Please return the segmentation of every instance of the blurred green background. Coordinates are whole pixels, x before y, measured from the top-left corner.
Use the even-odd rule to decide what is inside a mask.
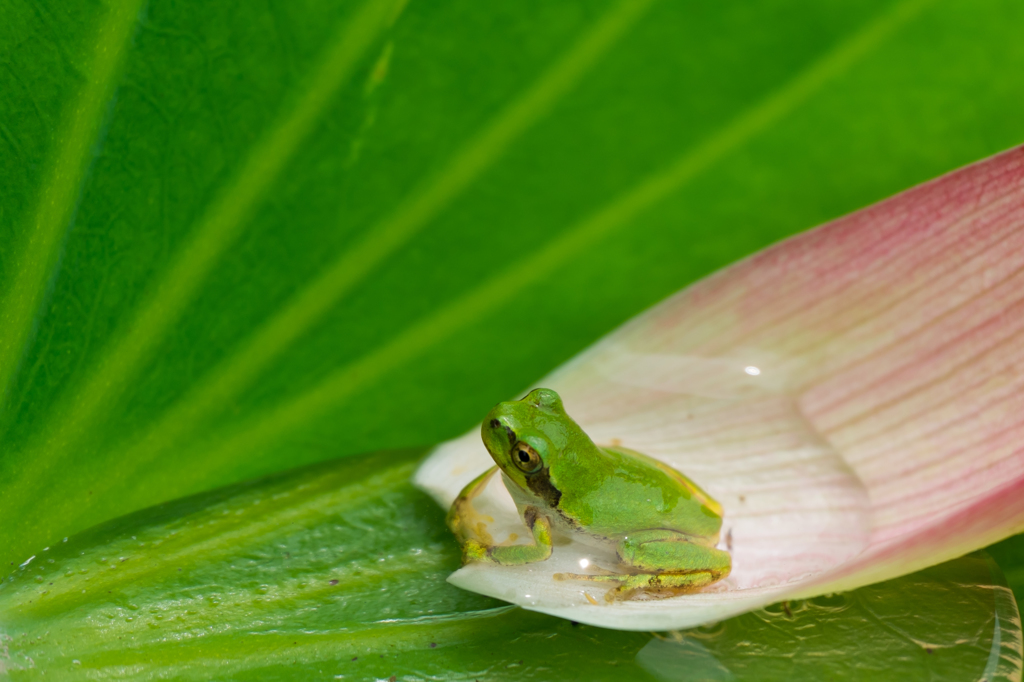
[[[298,465],[381,449],[433,444],[464,432],[485,412],[632,316],[689,283],[772,242],[1024,141],[1024,5],[1015,0],[680,2],[430,2],[385,0],[43,2],[3,0],[0,49],[0,560],[15,566],[42,547],[103,521],[170,499]],[[1021,564],[1004,557],[1003,570],[1018,576]]]

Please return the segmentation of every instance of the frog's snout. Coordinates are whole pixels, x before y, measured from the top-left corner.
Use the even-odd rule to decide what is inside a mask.
[[[506,437],[510,446],[514,444],[517,440],[517,437],[513,429],[496,418],[492,418],[489,423],[495,437],[500,438],[502,433]]]
[[[496,458],[504,456],[518,439],[514,430],[501,418],[492,414],[482,425],[482,439],[489,453]]]

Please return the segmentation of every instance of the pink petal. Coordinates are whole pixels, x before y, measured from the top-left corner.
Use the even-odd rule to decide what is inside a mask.
[[[1018,148],[953,173],[774,246],[692,286],[631,321],[537,384],[560,391],[568,411],[599,443],[616,441],[667,461],[695,479],[724,505],[735,567],[728,581],[703,593],[657,601],[595,606],[577,596],[581,585],[547,584],[552,569],[538,563],[527,573],[494,566],[468,566],[454,575],[452,581],[539,610],[601,625],[634,629],[688,626],[782,599],[848,589],[909,573],[977,549],[1024,528],[1024,212],[1024,148]],[[490,462],[475,433],[440,447],[418,474],[418,481],[444,504]],[[583,550],[570,545],[563,558],[571,563]]]

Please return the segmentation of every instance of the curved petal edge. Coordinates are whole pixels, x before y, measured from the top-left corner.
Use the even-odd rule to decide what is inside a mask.
[[[558,547],[549,561],[522,567],[466,566],[449,577],[454,584],[532,609],[591,624],[622,629],[672,629],[706,623],[784,599],[845,590],[903,575],[969,552],[1024,529],[1024,146],[962,169],[773,246],[691,286],[626,324],[536,384],[558,390],[569,412],[598,443],[619,443],[670,463],[696,481],[725,506],[722,546],[731,550],[735,566],[729,578],[700,593],[659,600],[605,603],[589,583],[556,582],[552,573],[578,570],[579,561],[615,561],[573,541]],[[467,482],[492,464],[475,431],[438,447],[416,473],[416,483],[447,507]],[[495,520],[491,535],[523,531],[506,491],[497,482],[478,501]]]

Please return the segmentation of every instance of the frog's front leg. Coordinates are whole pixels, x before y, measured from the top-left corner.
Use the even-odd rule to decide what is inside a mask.
[[[524,513],[524,521],[531,531],[534,541],[534,545],[517,545],[505,546],[495,545],[487,529],[487,523],[494,520],[477,513],[472,502],[486,487],[491,478],[499,469],[496,465],[466,485],[453,503],[446,518],[447,525],[460,543],[464,564],[475,562],[490,562],[502,565],[519,565],[546,560],[552,553],[551,526],[548,518],[539,514],[535,507],[528,507]]]
[[[642,593],[672,595],[694,591],[726,577],[731,569],[731,558],[727,552],[700,543],[699,539],[671,530],[649,530],[632,533],[619,543],[617,550],[621,561],[641,572],[603,575],[556,574],[555,578],[604,582],[617,582],[620,586],[606,595],[607,600],[626,599]]]

